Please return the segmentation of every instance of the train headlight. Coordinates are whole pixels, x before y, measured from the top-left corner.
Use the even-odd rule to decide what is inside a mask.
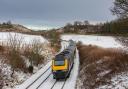
[[[67,70],[62,70],[65,72],[67,72]]]
[[[55,70],[53,70],[53,72],[58,72]]]

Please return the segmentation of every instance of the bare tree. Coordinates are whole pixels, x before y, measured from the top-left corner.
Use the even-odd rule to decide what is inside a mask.
[[[29,46],[29,50],[25,50],[27,51],[27,57],[29,58],[31,65],[31,66],[40,64],[43,60],[44,59],[42,55],[42,52],[44,49],[43,45],[44,46],[40,41],[41,40],[37,40],[35,38],[32,42],[30,48]]]
[[[128,0],[115,0],[114,5],[114,6],[111,10],[114,15],[116,15],[121,18],[128,18]]]

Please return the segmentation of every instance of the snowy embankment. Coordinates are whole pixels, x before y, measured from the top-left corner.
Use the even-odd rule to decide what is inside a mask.
[[[10,32],[0,32],[0,45],[3,46],[11,46],[8,44],[10,44],[9,40],[13,40],[11,39],[18,41],[20,40],[21,41],[21,45],[23,46],[27,46],[26,47],[30,45],[35,41],[37,41],[44,46],[42,46],[43,48],[41,49],[43,49],[41,53],[41,55],[45,56],[44,57],[44,61],[45,60],[44,64],[38,65],[40,66],[34,66],[34,73],[36,72],[42,67],[50,60],[53,55],[50,48],[48,43],[49,43],[48,41],[41,36],[33,35],[24,34],[20,33]],[[4,80],[3,81],[3,85],[4,85],[3,89],[13,89],[14,85],[15,87],[16,85],[21,83],[30,77],[32,75],[29,73],[25,73],[22,71],[15,71],[13,75],[14,75],[14,78],[11,77],[12,72],[11,65],[7,63],[8,61],[8,60],[5,56],[7,55],[1,54],[0,55],[0,68],[1,76],[2,76]],[[23,55],[22,57],[27,67],[30,63],[29,60],[27,60]]]

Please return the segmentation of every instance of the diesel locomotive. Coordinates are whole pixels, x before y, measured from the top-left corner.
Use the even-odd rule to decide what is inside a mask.
[[[66,49],[65,49],[61,52],[55,56],[55,57],[52,61],[52,68],[53,78],[56,79],[65,79],[69,77],[70,75],[70,73],[73,67],[75,54],[76,50],[76,44],[72,39],[71,41],[70,39],[69,44]]]

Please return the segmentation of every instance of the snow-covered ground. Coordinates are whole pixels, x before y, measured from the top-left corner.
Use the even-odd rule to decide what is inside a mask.
[[[122,72],[124,73],[120,73],[116,75],[113,77],[112,78],[110,81],[110,83],[106,85],[99,86],[97,89],[128,89],[128,73],[126,72]]]
[[[77,42],[79,42],[79,41],[83,43],[84,44],[89,45],[92,44],[90,45],[95,45],[106,48],[114,48],[112,47],[117,48],[122,48],[123,46],[117,42],[116,42],[114,38],[110,36],[102,36],[88,35],[62,35],[61,39],[62,38],[64,40],[70,40],[71,39]]]
[[[22,43],[26,44],[30,44],[35,40],[37,40],[43,43],[46,42],[44,43],[49,42],[41,36],[33,35],[29,35],[20,33],[10,32],[0,32],[0,43],[4,43],[5,44],[6,42],[7,44],[10,38],[15,38],[23,40],[22,41]]]

